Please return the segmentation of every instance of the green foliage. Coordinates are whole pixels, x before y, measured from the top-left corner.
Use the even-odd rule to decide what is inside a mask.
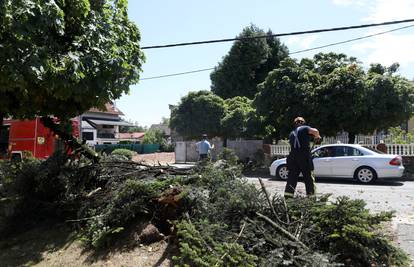
[[[259,91],[254,101],[255,106],[259,115],[264,117],[266,124],[274,126],[277,130],[277,134],[279,138],[286,135],[291,131],[293,119],[298,116],[302,116],[308,118],[311,113],[313,102],[311,97],[313,89],[320,83],[320,76],[316,73],[312,71],[307,71],[306,67],[291,59],[287,59],[281,62],[281,67],[270,72],[264,83],[259,85]]]
[[[142,141],[142,144],[163,144],[166,142],[164,137],[164,133],[160,130],[156,129],[151,129],[146,132],[144,137]]]
[[[349,266],[367,266],[371,265],[382,266],[403,266],[408,262],[408,257],[399,249],[392,245],[388,239],[381,232],[381,223],[392,220],[392,212],[384,212],[377,214],[371,214],[365,207],[365,202],[361,200],[352,200],[346,197],[340,197],[333,203],[320,206],[313,206],[312,221],[315,225],[317,231],[321,233],[318,239],[317,247],[323,251],[338,255],[338,260],[345,263]]]
[[[414,137],[412,133],[408,132],[408,133],[404,130],[400,129],[402,128],[398,126],[399,127],[392,127],[387,130],[388,134],[389,135],[385,138],[384,142],[390,144],[410,144],[414,143]]]
[[[147,127],[145,126],[143,126],[136,124],[133,126],[120,126],[119,128],[119,132],[122,133],[126,133],[141,132],[145,132],[147,131]]]
[[[170,127],[176,130],[178,133],[187,138],[200,138],[201,135],[205,133],[211,136],[221,136],[221,126],[220,122],[225,112],[224,101],[219,97],[208,91],[199,91],[197,92],[191,92],[186,96],[184,96],[179,104],[172,112],[170,123]]]
[[[255,109],[252,105],[252,101],[246,97],[237,96],[225,100],[225,112],[224,116],[221,120],[221,124],[223,135],[230,138],[251,137],[259,136],[264,132],[263,126],[261,119],[257,114]]]
[[[0,161],[0,184],[3,184],[4,190],[8,196],[28,196],[33,189],[34,180],[33,179],[33,173],[37,173],[41,163],[39,160],[32,158],[23,158],[22,162],[8,161]]]
[[[253,99],[257,91],[257,85],[264,80],[268,72],[279,66],[280,61],[288,56],[288,51],[287,47],[280,43],[279,39],[271,36],[273,32],[269,31],[266,38],[261,38],[245,40],[236,40],[228,53],[210,75],[212,83],[211,90],[217,95],[225,99],[237,96],[244,96]],[[265,32],[254,25],[251,25],[243,29],[238,38],[251,38],[259,36],[266,36]]]
[[[254,105],[259,115],[264,117],[266,124],[273,126],[278,131],[272,135],[279,138],[287,135],[291,129],[293,119],[298,116],[304,116],[310,124],[316,126],[323,135],[333,136],[342,131],[350,133],[350,143],[357,133],[369,133],[379,129],[386,129],[407,120],[412,114],[414,110],[414,87],[405,79],[394,74],[398,66],[394,64],[388,68],[378,65],[373,65],[369,71],[365,73],[361,64],[354,58],[341,54],[327,53],[316,54],[313,59],[302,59],[299,63],[291,59],[287,59],[281,63],[279,68],[271,72],[263,83],[259,85],[259,91],[254,101]]]
[[[155,206],[152,203],[152,199],[159,195],[166,186],[162,183],[147,183],[129,179],[121,183],[119,187],[114,189],[113,193],[113,198],[108,201],[101,206],[94,207],[93,205],[84,207],[87,213],[82,215],[92,218],[87,222],[83,236],[83,240],[88,244],[96,248],[106,246],[116,234],[122,231],[127,224],[133,219],[140,216],[145,216],[151,213]]]
[[[227,161],[230,165],[237,165],[237,164],[239,160],[238,156],[236,154],[233,150],[226,147],[218,154],[218,159]]]
[[[0,32],[1,44],[0,65],[3,66],[0,75],[0,94],[4,97],[0,98],[0,117],[26,118],[36,116],[48,116],[52,114],[63,119],[68,119],[80,114],[92,107],[102,107],[111,100],[118,98],[124,93],[128,93],[130,85],[138,81],[144,56],[139,47],[140,35],[139,30],[128,18],[126,0],[75,1],[51,0],[25,0],[21,1],[0,1]]]
[[[178,256],[174,256],[173,259],[175,266],[203,266],[207,267],[214,266],[237,266],[250,267],[257,266],[257,257],[246,252],[244,248],[236,242],[232,242],[229,238],[228,240],[217,241],[214,237],[227,236],[229,234],[223,234],[228,226],[212,223],[207,220],[200,220],[194,223],[188,220],[183,220],[176,223],[177,231],[177,235],[179,238],[179,247],[180,253]]]
[[[137,152],[132,151],[128,149],[124,149],[121,148],[117,149],[116,149],[111,152],[111,154],[116,155],[121,155],[125,157],[129,160],[131,160],[134,155]]]
[[[368,125],[370,129],[374,129],[385,130],[391,126],[395,126],[407,121],[410,119],[414,111],[413,105],[414,101],[414,86],[405,79],[388,73],[388,72],[382,75],[374,73],[369,74],[366,79],[366,85],[368,89],[368,97],[366,105],[370,107],[366,112],[367,114],[364,118],[364,122]]]
[[[174,262],[179,266],[335,266],[341,263],[347,266],[408,266],[409,260],[406,254],[392,244],[388,237],[383,234],[382,223],[391,220],[392,212],[370,214],[362,200],[351,200],[345,197],[330,199],[329,195],[286,200],[277,194],[270,199],[252,183],[241,177],[240,167],[231,160],[220,160],[199,168],[196,173],[180,176],[167,176],[158,166],[153,168],[109,156],[94,164],[82,158],[75,161],[61,160],[58,156],[51,162],[33,163],[25,162],[17,168],[3,161],[0,170],[9,189],[19,176],[31,183],[28,194],[23,191],[14,191],[17,196],[30,196],[30,205],[42,202],[53,206],[65,220],[75,221],[86,244],[94,248],[107,246],[125,229],[137,222],[160,222],[166,224],[174,219],[178,237],[179,254],[174,257]],[[26,221],[32,221],[35,215],[26,213],[22,218]],[[43,212],[47,207],[36,205],[36,213]],[[45,180],[56,182],[55,187]],[[160,202],[162,198],[173,202]],[[50,218],[58,213],[51,213]]]

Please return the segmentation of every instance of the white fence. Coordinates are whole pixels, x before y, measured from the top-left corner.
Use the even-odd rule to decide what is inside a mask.
[[[386,144],[388,154],[394,154],[404,156],[414,156],[414,144]],[[271,156],[285,156],[289,154],[290,150],[290,145],[271,145]],[[376,149],[376,144],[366,144],[362,146],[364,146]]]
[[[395,136],[388,134],[378,134],[374,135],[357,135],[356,134],[354,143],[357,144],[370,145],[374,145],[379,144],[382,139],[385,143],[393,144],[402,141],[404,141],[404,143],[408,143],[412,142],[412,138],[408,137],[407,135],[399,136]],[[324,137],[323,139],[323,143],[321,144],[334,144],[339,142],[342,143],[349,143],[349,137],[347,133],[345,132],[346,133],[341,133],[336,136],[332,137]],[[280,144],[287,144],[288,140],[281,140],[277,143]]]

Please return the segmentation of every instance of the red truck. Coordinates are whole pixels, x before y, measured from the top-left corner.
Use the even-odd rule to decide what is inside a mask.
[[[3,158],[24,157],[26,153],[31,155],[36,158],[43,159],[48,158],[55,151],[63,146],[56,135],[54,135],[52,131],[41,123],[40,118],[38,118],[31,120],[10,120],[6,119],[4,120],[0,137],[0,156]],[[72,121],[73,135],[79,138],[79,121],[75,119]]]

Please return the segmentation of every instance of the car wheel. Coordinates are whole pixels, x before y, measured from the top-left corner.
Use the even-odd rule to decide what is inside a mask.
[[[281,180],[287,180],[288,178],[288,170],[287,165],[283,164],[285,165],[281,165],[277,168],[276,173],[276,177]]]
[[[374,169],[373,169],[370,167],[365,166],[358,168],[355,172],[354,176],[359,182],[364,183],[371,183],[375,181],[377,177],[377,175]]]

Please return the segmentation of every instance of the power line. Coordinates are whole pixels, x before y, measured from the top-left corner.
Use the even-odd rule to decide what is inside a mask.
[[[363,28],[372,27],[404,23],[410,22],[414,22],[414,19],[407,19],[405,20],[391,21],[379,23],[367,24],[358,25],[341,27],[320,29],[315,30],[301,31],[285,33],[257,36],[251,37],[235,38],[221,39],[202,41],[190,42],[170,44],[165,45],[145,46],[140,49],[152,49],[173,47],[194,45],[214,43],[235,41],[238,40],[244,41],[245,40],[262,39],[260,38],[276,37],[296,35],[300,35],[304,34],[325,32],[338,31]]]
[[[289,55],[301,53],[319,49],[337,45],[351,42],[364,39],[373,37],[400,30],[412,27],[414,27],[414,23],[410,25],[385,31],[361,37],[351,39],[343,41],[332,43],[329,44],[316,47],[290,52]],[[213,67],[211,68],[207,68],[189,71],[176,73],[149,77],[139,79],[142,80],[146,80],[162,78],[174,76],[178,76],[188,74],[207,71],[212,70],[215,68]],[[258,62],[254,62],[255,63],[243,64],[241,65],[250,65]]]
[[[365,39],[392,32],[404,29],[409,28],[414,26],[414,24],[413,24],[411,25],[410,25],[394,29],[386,31],[360,37],[347,40],[333,43],[325,45],[307,49],[297,51],[289,53],[289,55],[305,52],[319,49],[331,46],[347,43],[359,40]]]

